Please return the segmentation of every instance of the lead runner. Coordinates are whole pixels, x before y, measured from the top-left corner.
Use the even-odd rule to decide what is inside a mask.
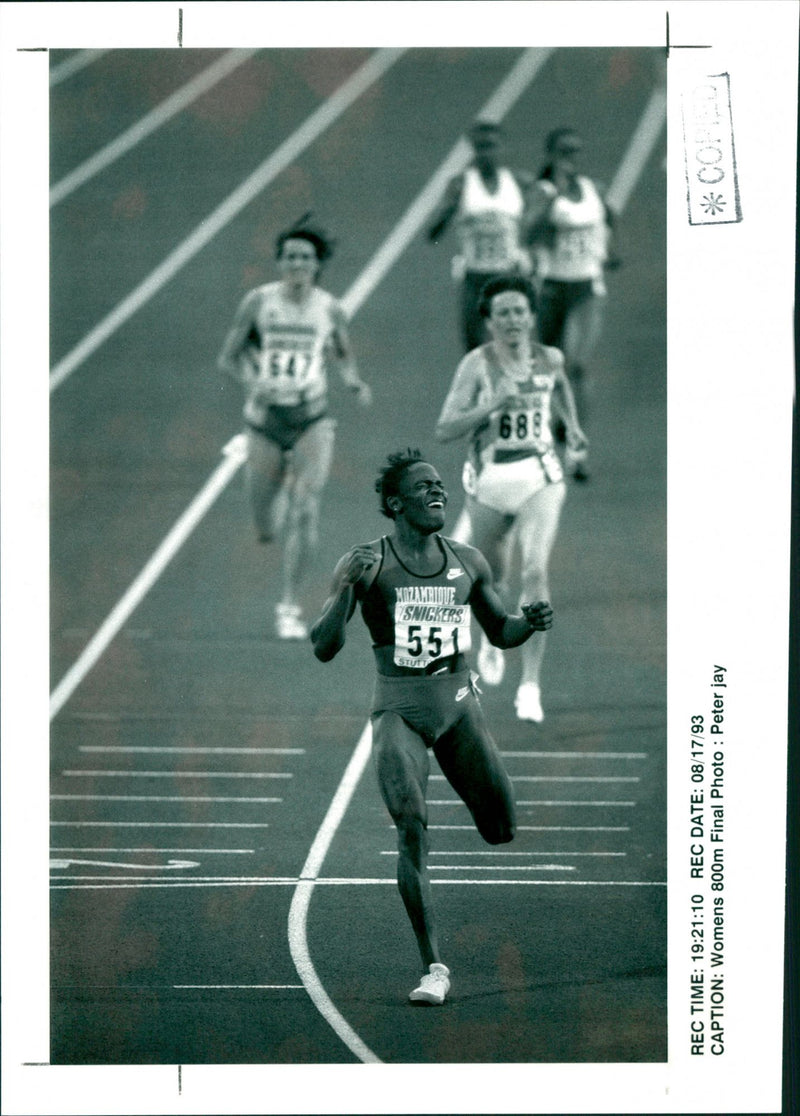
[[[465,653],[470,650],[470,627],[473,616],[494,646],[512,649],[552,626],[552,610],[547,602],[521,605],[521,615],[508,615],[495,589],[489,564],[479,550],[441,535],[448,495],[437,472],[416,449],[391,455],[375,481],[381,512],[395,523],[391,534],[346,552],[335,568],[331,593],[310,633],[316,657],[329,662],[344,646],[346,627],[358,603],[372,638],[377,670],[372,707],[373,757],[380,791],[398,832],[398,886],[414,931],[425,972],[409,999],[416,1003],[443,1004],[450,987],[450,972],[440,956],[427,865],[428,848],[426,791],[432,750],[447,780],[468,807],[481,836],[491,845],[512,841],[515,831],[515,808],[511,782],[485,722]]]

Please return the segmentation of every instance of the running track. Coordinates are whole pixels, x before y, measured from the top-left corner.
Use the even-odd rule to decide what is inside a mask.
[[[230,62],[224,51],[101,53],[52,85],[53,186],[115,144],[118,154],[52,204],[52,971],[52,1061],[70,1063],[656,1061],[666,1058],[665,793],[665,443],[664,198],[656,52],[431,50],[374,56],[367,51],[258,51]],[[416,232],[443,176],[464,160],[464,122],[488,104],[506,118],[511,165],[537,166],[546,130],[568,120],[588,137],[587,169],[619,191],[623,269],[612,276],[607,331],[597,360],[591,421],[596,476],[586,489],[571,488],[551,573],[556,622],[546,662],[546,724],[537,730],[513,719],[514,655],[504,684],[483,699],[521,801],[519,838],[502,852],[481,847],[445,782],[431,781],[432,869],[454,997],[440,1013],[414,1011],[404,1003],[419,967],[394,883],[393,834],[366,762],[371,655],[357,620],[344,653],[326,668],[304,646],[280,645],[271,636],[277,560],[252,542],[235,446],[240,399],[214,371],[214,358],[241,293],[271,276],[274,233],[309,207],[337,234],[340,245],[323,283],[349,302],[359,363],[376,391],[372,413],[358,412],[334,386],[340,440],[323,511],[323,546],[306,594],[310,613],[323,601],[332,564],[348,546],[383,529],[370,490],[375,469],[389,449],[419,444],[433,455],[457,505],[462,445],[435,448],[430,430],[459,354],[447,244],[433,249]]]

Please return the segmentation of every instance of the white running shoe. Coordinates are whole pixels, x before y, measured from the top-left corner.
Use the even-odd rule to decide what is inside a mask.
[[[308,628],[302,618],[300,606],[281,604],[276,605],[276,629],[279,640],[303,640],[308,638]]]
[[[423,976],[418,986],[409,994],[409,1001],[438,1005],[443,1003],[450,988],[449,969],[442,963],[432,963],[429,967],[429,973]]]
[[[479,675],[487,685],[496,686],[500,684],[503,678],[505,669],[505,658],[502,650],[492,645],[486,636],[482,635],[477,661]]]
[[[520,685],[517,691],[515,702],[517,717],[522,720],[539,723],[545,720],[541,702],[539,685],[529,682]]]

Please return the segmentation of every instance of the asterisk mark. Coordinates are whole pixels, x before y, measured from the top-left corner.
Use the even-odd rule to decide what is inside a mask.
[[[707,214],[712,216],[722,212],[726,203],[721,195],[711,193],[703,197],[702,201],[702,205]]]

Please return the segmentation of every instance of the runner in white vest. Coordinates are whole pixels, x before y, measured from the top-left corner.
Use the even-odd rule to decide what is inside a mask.
[[[452,264],[453,279],[460,285],[462,333],[466,352],[485,341],[484,324],[478,309],[480,289],[490,277],[500,274],[530,274],[530,257],[519,241],[527,206],[527,196],[533,185],[533,177],[529,172],[511,170],[498,164],[501,145],[501,128],[495,122],[478,119],[469,130],[475,158],[465,171],[450,180],[444,197],[427,230],[428,239],[435,243],[453,222],[459,247]]]
[[[509,542],[514,535],[521,549],[521,596],[526,600],[548,597],[548,566],[566,490],[562,466],[553,442],[550,408],[566,422],[568,445],[579,453],[587,442],[578,422],[561,352],[532,340],[535,324],[535,294],[529,281],[517,276],[492,278],[484,288],[480,305],[492,339],[461,359],[437,423],[436,435],[442,442],[468,436],[472,443],[464,471],[465,507],[453,531],[453,539],[476,546],[489,561],[499,590],[505,591]],[[522,648],[522,676],[515,698],[518,718],[538,722],[544,718],[539,681],[546,639],[542,637]],[[477,663],[480,674],[489,685],[501,682],[504,660],[490,641],[482,639]]]
[[[525,238],[532,250],[535,279],[538,290],[538,331],[541,342],[562,349],[581,421],[585,424],[587,407],[586,368],[600,336],[606,298],[605,271],[619,263],[610,253],[613,215],[596,184],[586,176],[576,172],[576,156],[582,148],[581,140],[572,129],[560,128],[549,134],[545,143],[549,162],[543,167],[532,196],[532,221]],[[567,452],[569,469],[576,480],[588,480],[585,457]],[[563,429],[557,426],[557,438],[563,442]]]
[[[308,214],[297,224],[279,235],[276,248],[281,280],[254,288],[242,300],[217,362],[220,369],[238,380],[245,388],[244,419],[248,450],[246,476],[258,540],[268,543],[285,524],[282,595],[276,609],[276,630],[280,639],[303,639],[308,637],[298,594],[312,552],[318,540],[319,499],[330,472],[336,421],[328,415],[327,362],[335,363],[343,380],[364,406],[371,402],[371,388],[361,380],[351,352],[344,309],[332,295],[316,286],[320,266],[333,252],[326,234],[308,224]]]

